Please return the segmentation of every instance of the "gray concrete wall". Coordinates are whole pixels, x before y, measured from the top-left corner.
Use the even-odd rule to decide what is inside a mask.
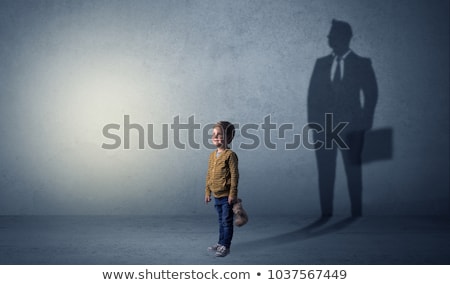
[[[250,214],[280,215],[284,214],[315,215],[320,214],[315,153],[301,146],[294,150],[285,150],[285,144],[292,142],[293,134],[300,134],[307,121],[306,108],[307,90],[315,59],[330,53],[326,37],[333,18],[349,21],[355,31],[351,46],[356,53],[371,58],[378,82],[379,97],[374,120],[374,129],[386,128],[393,132],[392,157],[363,164],[363,208],[366,215],[394,214],[448,215],[450,206],[449,187],[449,1],[326,1],[162,1],[1,1],[0,6],[0,168],[0,214],[185,214],[212,215],[212,209],[203,203],[205,171],[210,150],[204,144],[203,127],[219,120],[229,120],[239,125],[256,124],[259,129],[250,131],[261,142],[252,150],[241,149],[252,140],[238,132],[233,147],[240,159],[240,193]],[[124,149],[124,118],[127,114],[131,123],[143,125],[147,136],[147,123],[154,126],[156,143],[162,142],[163,125],[168,124],[168,149],[157,150],[146,145],[139,150],[138,130],[131,129],[129,149]],[[337,214],[349,214],[349,202],[342,163],[339,159],[334,202]],[[187,123],[190,116],[201,126],[192,132],[192,139],[201,146],[197,149],[188,145],[190,134],[182,129],[178,138],[187,147],[183,150],[175,146],[176,137],[171,125],[178,116],[181,123]],[[267,115],[275,125],[293,124],[283,140],[272,130],[271,141],[277,145],[275,150],[265,146],[262,124]],[[112,150],[102,148],[102,144],[112,144],[113,140],[104,136],[101,131],[107,124],[118,124],[121,129],[110,132],[122,138],[120,148]]]

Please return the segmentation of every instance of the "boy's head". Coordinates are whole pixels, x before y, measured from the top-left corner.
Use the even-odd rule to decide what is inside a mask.
[[[232,141],[234,137],[235,133],[235,129],[234,125],[227,121],[219,121],[214,125],[212,138],[213,142],[216,147],[223,147],[221,146],[227,147]]]

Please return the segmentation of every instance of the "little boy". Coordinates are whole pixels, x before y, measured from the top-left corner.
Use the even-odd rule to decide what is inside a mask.
[[[209,155],[208,169],[206,178],[205,199],[205,203],[211,202],[211,192],[215,201],[214,205],[218,215],[219,229],[219,240],[216,244],[208,248],[208,250],[216,251],[215,255],[218,257],[224,257],[230,253],[231,241],[233,237],[233,212],[232,210],[233,204],[237,199],[239,174],[238,167],[238,156],[228,146],[233,140],[235,132],[235,128],[230,122],[224,121],[220,121],[214,127],[212,137],[212,142],[218,148]]]

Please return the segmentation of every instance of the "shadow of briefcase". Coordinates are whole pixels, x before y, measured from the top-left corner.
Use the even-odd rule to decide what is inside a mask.
[[[369,130],[365,133],[364,144],[362,152],[362,163],[369,163],[377,161],[387,160],[391,160],[393,157],[393,130],[390,128],[384,128],[380,129]]]

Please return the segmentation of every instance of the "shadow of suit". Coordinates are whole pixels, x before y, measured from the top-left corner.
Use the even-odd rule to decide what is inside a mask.
[[[331,216],[333,212],[333,204],[337,154],[339,149],[343,159],[351,205],[351,215],[356,216],[362,216],[362,162],[361,158],[364,142],[365,132],[372,128],[374,112],[378,96],[378,89],[375,75],[370,59],[359,56],[348,47],[352,35],[351,26],[344,22],[334,20],[328,37],[330,46],[333,50],[332,54],[317,59],[314,67],[309,86],[307,107],[309,124],[317,124],[322,126],[323,131],[316,130],[313,134],[319,181],[319,193],[322,216]],[[336,122],[344,122],[348,124],[338,133],[344,145],[333,144],[330,138],[336,135],[332,133]],[[339,78],[333,77],[333,68],[338,57],[343,68]],[[336,67],[334,73],[335,76],[338,68]]]

